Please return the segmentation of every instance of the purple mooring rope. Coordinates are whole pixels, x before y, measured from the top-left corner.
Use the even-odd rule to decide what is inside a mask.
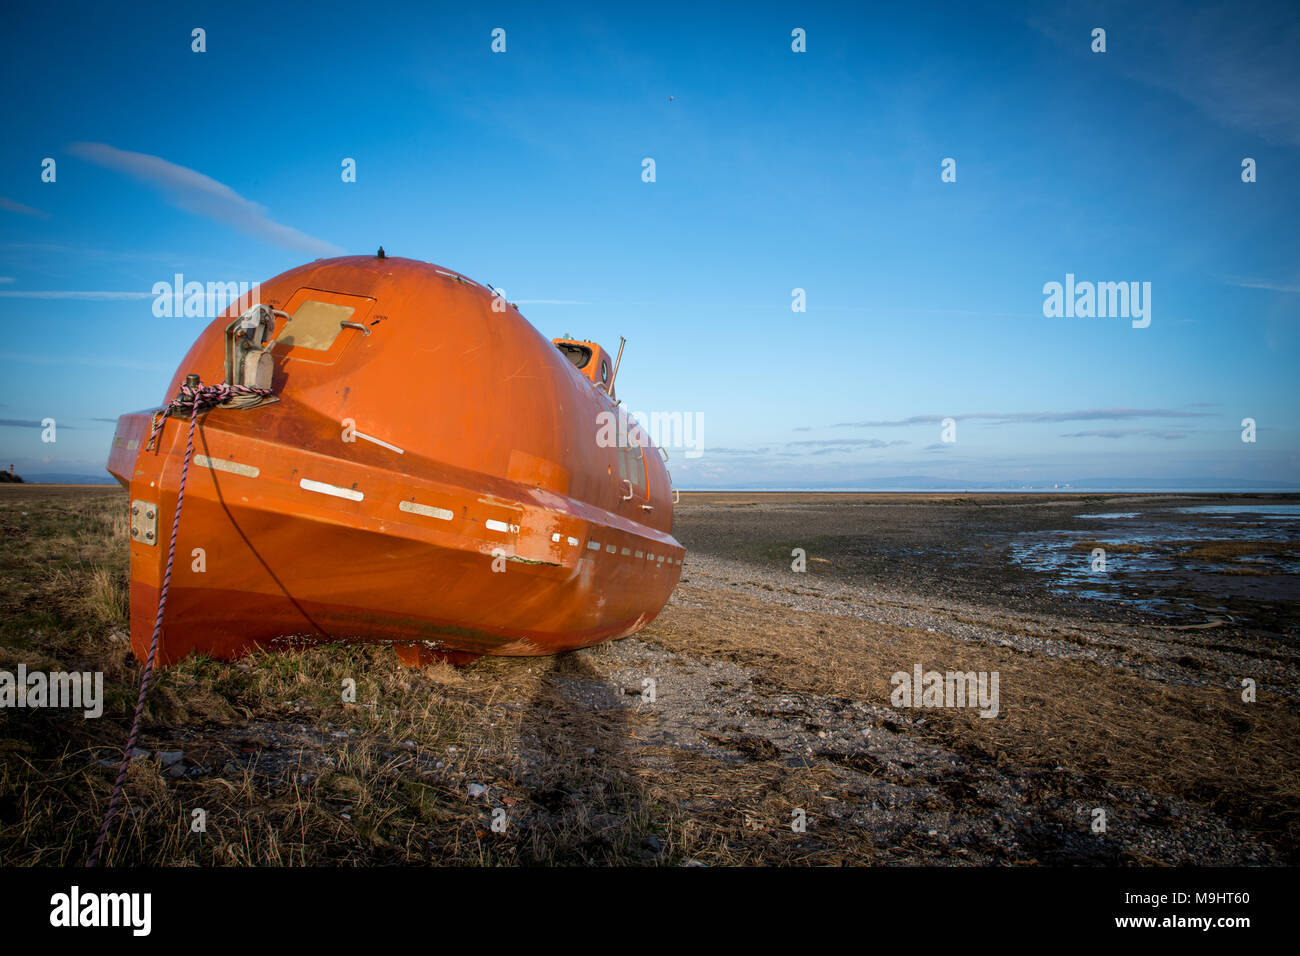
[[[188,436],[179,482],[165,569],[150,647],[141,680],[141,684],[132,724],[108,807],[86,867],[98,867],[113,819],[119,808],[129,767],[138,737],[160,637],[166,601],[170,583],[189,464],[192,457],[195,427],[199,411],[225,402],[237,395],[270,395],[269,390],[223,384],[207,386],[180,385],[179,396],[155,420],[149,444],[156,449],[156,439],[166,422],[168,412],[190,408]]]

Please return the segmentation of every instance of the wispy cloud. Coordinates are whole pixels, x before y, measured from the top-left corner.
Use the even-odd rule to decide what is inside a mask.
[[[107,249],[72,244],[21,241],[0,242],[0,255],[9,258],[16,256],[47,255],[53,258],[91,259],[113,261],[143,261],[173,263],[180,265],[197,260],[196,256],[183,256],[177,253],[161,253],[137,250]]]
[[[731,464],[752,463],[770,463],[778,459],[798,459],[837,453],[851,453],[864,449],[878,449],[910,445],[909,441],[900,439],[889,441],[874,438],[864,439],[837,439],[807,440],[779,443],[771,443],[755,448],[710,447],[705,450],[708,456],[724,458]]]
[[[1074,421],[1090,421],[1097,420],[1108,421],[1153,418],[1168,418],[1179,419],[1212,417],[1211,413],[1168,409],[1146,409],[1126,407],[1086,410],[1063,412],[1032,412],[985,416],[973,415],[968,417],[975,418],[987,417],[994,420],[995,425],[1014,422],[1047,423]]]
[[[1134,436],[1143,436],[1169,440],[1175,440],[1187,437],[1187,432],[1168,431],[1140,428],[1130,429],[1090,430],[1064,434],[1060,437],[1075,438],[1095,437],[1111,439],[1117,439]]]
[[[1300,293],[1300,283],[1292,282],[1286,282],[1264,279],[1257,279],[1234,277],[1226,277],[1229,284],[1242,288],[1257,289],[1287,293]]]
[[[931,424],[941,422],[945,416],[935,415],[921,415],[897,420],[881,420],[835,423],[830,427],[894,427],[921,424]]]
[[[19,427],[26,428],[41,429],[45,427],[41,421],[0,418],[0,427]],[[58,427],[64,429],[70,429],[74,427],[60,423],[59,422]]]
[[[984,420],[995,424],[1018,423],[1052,423],[1100,420],[1107,421],[1148,418],[1197,418],[1210,417],[1210,413],[1168,409],[1146,409],[1126,407],[1117,407],[1105,409],[1006,413],[967,413],[948,416],[932,415],[912,416],[904,419],[838,423],[830,427],[898,427],[911,425],[940,423],[946,416],[956,420]]]
[[[4,197],[0,197],[0,209],[33,217],[47,219],[49,218],[49,214],[45,212],[8,199]]]
[[[171,371],[172,366],[155,363],[145,363],[130,359],[96,356],[43,355],[7,352],[0,352],[0,362],[39,365],[55,365],[60,366],[73,365],[102,368],[135,370],[140,371]]]
[[[104,291],[40,290],[0,290],[0,297],[9,298],[41,299],[52,300],[96,300],[103,301],[144,299],[153,298],[151,292]]]
[[[707,449],[707,453],[711,455],[736,456],[749,456],[766,455],[770,451],[767,447],[752,449],[743,449],[723,447],[711,447]]]
[[[873,448],[881,448],[911,444],[905,440],[884,441],[879,439],[828,439],[824,440],[806,440],[787,443],[790,447],[811,447],[831,449],[854,448],[858,447]]]
[[[559,305],[572,306],[587,305],[592,304],[584,301],[570,300],[538,299],[517,299],[519,300],[512,300],[521,305]]]
[[[1130,53],[1092,58],[1075,27],[1079,15],[1068,5],[1034,15],[1030,24],[1092,62],[1118,69],[1136,81],[1171,92],[1226,127],[1246,130],[1278,144],[1300,145],[1300,99],[1294,94],[1300,79],[1300,60],[1294,53],[1300,46],[1300,23],[1291,4],[1254,5],[1245,17],[1237,4],[1196,5],[1153,2],[1140,5],[1105,3],[1093,7],[1091,15],[1097,23],[1123,22],[1122,45]]]
[[[241,196],[230,187],[194,170],[148,154],[126,151],[101,143],[74,143],[69,148],[73,154],[87,161],[124,174],[162,192],[171,204],[189,213],[207,218],[277,246],[318,255],[336,255],[344,251],[332,244],[271,220],[263,206]]]

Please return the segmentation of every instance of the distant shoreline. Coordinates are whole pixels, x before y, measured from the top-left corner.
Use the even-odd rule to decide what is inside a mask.
[[[733,488],[677,489],[682,496],[725,495],[771,496],[784,495],[873,495],[967,496],[1046,495],[1079,497],[1124,495],[1147,496],[1193,496],[1215,495],[1300,497],[1300,487],[1272,487],[1250,488],[1218,487],[1146,488],[1137,489],[1120,487],[1088,488],[1006,488],[994,487],[972,488],[924,488],[901,486],[876,488],[775,488],[755,489]],[[47,487],[119,488],[118,483],[112,479],[104,481],[26,481],[0,483],[0,488]]]
[[[73,487],[96,488],[121,488],[117,481],[99,482],[41,482],[24,480],[0,483],[0,488],[16,488],[14,489],[41,487]]]
[[[862,489],[847,488],[825,489],[797,488],[769,489],[679,489],[681,495],[854,495],[1018,495],[1097,496],[1130,495],[1161,496],[1243,495],[1254,496],[1300,496],[1300,487],[1259,488],[1145,488],[1141,489],[1117,488],[970,488],[919,488],[902,486],[897,487]]]

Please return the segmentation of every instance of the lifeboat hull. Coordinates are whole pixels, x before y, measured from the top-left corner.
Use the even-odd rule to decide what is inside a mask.
[[[132,510],[130,607],[132,651],[143,661],[152,639],[183,468],[185,488],[158,653],[162,665],[196,652],[226,659],[262,649],[317,642],[389,642],[408,665],[441,657],[461,661],[483,654],[534,655],[560,652],[632,634],[656,618],[679,579],[684,550],[671,533],[671,488],[660,454],[599,442],[600,423],[617,405],[518,314],[485,288],[454,273],[411,260],[353,257],[308,265],[262,285],[260,300],[280,311],[271,400],[252,408],[216,408],[199,413],[193,456],[186,465],[187,416],[166,416],[150,448],[155,412],[133,413],[120,418],[108,469],[128,488]],[[238,305],[201,335],[172,381],[173,392],[189,372],[210,384],[228,375],[226,335]],[[340,332],[288,328],[323,305],[350,309]]]

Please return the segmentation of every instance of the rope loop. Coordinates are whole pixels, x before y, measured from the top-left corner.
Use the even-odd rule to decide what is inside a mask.
[[[200,411],[227,403],[269,397],[272,390],[224,383],[194,386],[182,381],[177,397],[164,408],[155,413],[151,432],[147,448],[157,451],[156,440],[163,427],[168,416],[177,412],[189,411],[192,417]]]
[[[178,396],[168,406],[156,413],[148,447],[156,450],[156,439],[171,412],[188,410],[189,425],[185,452],[182,464],[167,556],[151,643],[143,672],[133,720],[107,809],[87,863],[88,867],[98,867],[111,825],[121,803],[128,771],[140,732],[146,698],[150,686],[171,579],[189,465],[193,455],[195,426],[200,411],[232,400],[270,396],[271,390],[223,383],[209,386],[187,384],[182,382]]]

